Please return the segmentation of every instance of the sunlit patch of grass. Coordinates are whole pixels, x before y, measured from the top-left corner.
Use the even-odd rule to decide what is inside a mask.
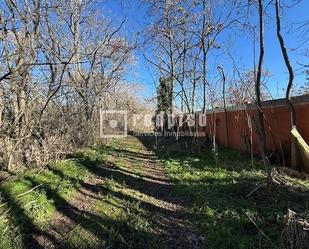
[[[71,231],[66,240],[65,244],[65,248],[69,248],[74,249],[74,248],[78,249],[99,248],[106,248],[105,241],[99,238],[94,234],[81,226],[77,226]]]
[[[156,245],[155,236],[152,234],[151,225],[148,220],[144,209],[140,206],[140,202],[117,197],[113,194],[119,190],[119,186],[112,179],[104,184],[104,190],[102,193],[102,200],[98,200],[93,210],[95,213],[96,218],[90,218],[88,225],[86,228],[79,227],[71,231],[66,244],[68,248],[156,248],[160,245]],[[89,233],[89,231],[96,231],[96,233]]]
[[[140,206],[140,202],[131,200],[122,199],[112,195],[113,194],[108,194],[103,201],[97,203],[97,209],[100,215],[104,217],[109,217],[111,222],[106,224],[106,228],[109,234],[107,238],[106,243],[111,246],[112,245],[116,246],[116,248],[156,248],[156,242],[155,237],[152,231],[151,226],[147,218],[149,214],[147,215],[145,210]]]
[[[110,154],[111,150],[111,147],[103,146],[96,146],[98,147],[93,147],[84,149],[79,151],[73,155],[73,157],[77,156],[78,157],[86,159],[93,161],[99,162],[103,162],[106,158],[109,152]]]
[[[15,223],[22,226],[28,224],[23,224],[25,221],[22,216],[26,216],[33,221],[33,224],[43,227],[47,225],[47,219],[51,217],[51,216],[55,210],[52,200],[48,200],[46,195],[44,191],[39,188],[28,193],[24,195],[23,194],[35,187],[30,180],[28,180],[24,177],[7,183],[1,186],[1,191],[4,195],[9,196],[9,206],[13,201],[17,209],[17,205],[23,212],[23,215],[17,216],[14,217]],[[30,172],[27,176],[28,178],[34,173]],[[14,205],[12,208],[14,209]]]
[[[48,219],[51,217],[55,210],[53,203],[53,201],[48,199],[44,191],[38,188],[30,192],[29,191],[34,187],[30,181],[23,177],[6,183],[0,186],[1,194],[4,197],[3,201],[7,203],[1,211],[0,209],[0,215],[2,215],[6,222],[1,225],[5,226],[1,234],[1,244],[7,245],[0,248],[22,248],[22,242],[25,236],[32,231],[36,226],[44,228],[48,226]]]
[[[99,212],[117,221],[121,221],[125,226],[121,229],[126,229],[128,228],[132,230],[134,227],[134,233],[130,234],[134,242],[139,236],[139,232],[142,236],[143,233],[148,234],[146,233],[152,234],[151,225],[147,218],[149,214],[141,207],[140,202],[137,197],[139,193],[135,193],[135,195],[130,195],[131,192],[138,192],[119,184],[112,180],[109,180],[106,185],[106,188],[110,191],[105,197],[102,202],[98,202],[97,205]],[[116,197],[114,193],[121,193],[124,197],[125,198]],[[133,242],[129,240],[128,243],[133,243]],[[125,197],[127,195],[127,200]]]

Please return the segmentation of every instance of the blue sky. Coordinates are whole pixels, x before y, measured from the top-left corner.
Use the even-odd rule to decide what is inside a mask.
[[[268,87],[274,97],[282,96],[287,83],[288,75],[281,53],[280,47],[276,37],[275,22],[275,11],[274,6],[269,6],[267,12],[268,16],[265,31],[265,62],[264,67],[271,72],[271,76],[268,81]],[[305,81],[305,76],[298,69],[301,67],[297,63],[309,64],[308,57],[303,56],[300,52],[309,46],[309,42],[296,51],[292,50],[301,44],[303,40],[302,34],[298,32],[289,32],[290,28],[289,23],[293,22],[297,23],[308,19],[309,4],[309,0],[303,0],[301,3],[288,10],[285,11],[282,22],[283,29],[283,33],[289,53],[291,61],[296,71],[295,84],[299,86],[303,85]],[[141,5],[139,0],[106,0],[105,7],[106,14],[113,18],[118,22],[126,16],[127,21],[124,28],[124,32],[130,39],[145,27],[150,20],[147,15],[145,7]],[[155,82],[156,78],[151,67],[144,59],[140,51],[136,52],[137,63],[126,75],[127,79],[136,82],[143,84],[145,87],[144,95],[148,97],[155,94]],[[253,67],[252,42],[244,34],[234,35],[232,50],[236,61],[241,62],[239,66],[249,69]],[[225,67],[227,75],[232,72],[232,64],[227,57],[223,57],[216,62]]]

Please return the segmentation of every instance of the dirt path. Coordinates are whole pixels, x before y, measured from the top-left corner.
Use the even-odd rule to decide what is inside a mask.
[[[82,231],[93,234],[98,238],[97,242],[93,243],[93,247],[98,248],[118,248],[112,244],[108,244],[104,239],[105,232],[100,232],[99,226],[106,222],[106,215],[108,219],[116,219],[113,215],[118,212],[117,210],[122,210],[121,217],[128,217],[126,221],[131,223],[132,219],[138,220],[131,213],[130,206],[124,206],[128,203],[137,203],[138,209],[142,210],[138,219],[145,220],[144,224],[149,224],[149,231],[155,239],[154,244],[145,247],[164,248],[199,248],[199,240],[194,229],[188,220],[186,220],[186,209],[181,201],[172,195],[173,184],[160,165],[157,158],[152,151],[146,148],[137,138],[129,137],[120,141],[110,154],[104,164],[98,166],[92,170],[92,176],[85,182],[81,184],[81,188],[77,191],[71,200],[58,209],[48,230],[34,237],[37,246],[29,246],[29,248],[39,247],[46,248],[70,247],[67,241],[69,237],[83,237]],[[144,248],[142,245],[135,246],[136,241],[131,242],[124,234],[124,248]],[[107,196],[111,196],[109,200],[113,200],[114,207],[107,205]],[[91,248],[89,242],[85,242],[84,247],[81,244],[80,248]],[[105,207],[100,211],[98,206]],[[127,233],[128,227],[123,234]]]
[[[126,149],[118,150],[119,154],[110,159],[115,166],[121,162],[121,169],[131,175],[136,175],[140,177],[140,181],[135,180],[137,179],[128,178],[126,184],[129,185],[131,190],[134,189],[138,191],[140,200],[150,204],[145,207],[149,213],[149,218],[152,222],[153,228],[160,240],[166,244],[168,248],[198,248],[199,241],[191,223],[184,218],[187,211],[181,200],[174,197],[172,191],[173,185],[169,178],[163,169],[154,153],[148,149],[136,138],[130,137],[121,145]]]
[[[53,217],[53,218],[49,227],[46,231],[39,233],[33,237],[35,244],[30,242],[29,249],[46,248],[50,249],[53,248],[65,248],[64,243],[71,232],[78,226],[84,223],[87,223],[86,214],[90,214],[95,215],[95,211],[92,210],[94,206],[96,201],[99,197],[97,185],[103,183],[102,179],[94,175],[85,181],[82,185],[76,192],[71,200],[63,206],[58,209]]]

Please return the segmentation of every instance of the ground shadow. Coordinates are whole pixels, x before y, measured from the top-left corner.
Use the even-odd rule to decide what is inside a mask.
[[[162,231],[162,234],[158,233],[154,234],[140,230],[124,221],[115,220],[106,216],[102,216],[74,206],[66,200],[58,193],[57,186],[52,187],[48,184],[43,184],[39,190],[45,193],[47,199],[52,200],[57,212],[67,219],[78,225],[103,241],[109,241],[111,238],[111,231],[116,231],[124,237],[128,239],[126,243],[114,242],[113,246],[117,248],[155,248],[153,241],[157,241],[158,245],[162,245],[166,244],[167,236],[171,236],[166,229],[165,224],[160,223],[158,217],[159,215],[165,219],[174,218],[183,216],[182,212],[175,210],[170,210],[166,207],[147,202],[128,194],[122,192],[109,189],[104,184],[95,185],[84,182],[75,177],[68,175],[63,171],[55,167],[48,165],[45,169],[65,180],[69,180],[76,187],[76,191],[87,190],[87,194],[91,198],[97,201],[102,201],[102,196],[110,195],[129,203],[138,203],[141,208],[146,211],[143,218],[150,220],[157,231]],[[72,159],[81,166],[85,168],[94,176],[103,179],[111,179],[120,185],[136,191],[159,200],[171,200],[170,195],[172,187],[165,179],[151,177],[151,175],[130,171],[130,168],[124,170],[109,162],[104,163],[100,160],[93,159],[84,155],[77,155]],[[23,248],[47,248],[51,246],[70,248],[70,245],[56,237],[48,231],[44,231],[36,227],[28,216],[24,213],[23,209],[8,192],[1,191],[9,206],[13,211],[11,215],[19,226],[22,237]],[[135,159],[135,153],[129,150],[116,150],[113,154],[117,156],[123,156],[124,160]],[[141,153],[136,153],[136,160],[146,160],[154,164],[156,159],[153,155]],[[41,184],[34,176],[25,176],[24,179],[32,184],[32,188]],[[35,239],[39,237],[44,239],[45,247]],[[60,227],[58,233],[68,230]],[[151,217],[152,214],[156,214],[156,217]],[[177,229],[177,223],[174,228]],[[135,236],[127,237],[133,234]],[[109,203],[115,205],[115,203]]]
[[[245,168],[250,172],[250,161],[236,152],[223,151],[217,163],[210,153],[204,152],[203,154],[196,156],[173,153],[154,147],[154,140],[150,137],[140,137],[139,139],[149,150],[153,150],[160,161],[165,162],[175,162],[179,167],[184,169],[181,177],[172,178],[173,184],[173,194],[182,198],[189,209],[193,210],[189,217],[199,228],[201,232],[207,239],[205,243],[207,248],[247,248],[268,248],[279,245],[282,230],[284,223],[284,217],[289,209],[303,213],[308,209],[309,192],[293,187],[289,187],[277,185],[270,192],[265,188],[261,188],[249,197],[247,195],[259,185],[266,182],[263,176],[252,174],[243,174]],[[267,235],[268,239],[260,232],[261,230]],[[225,177],[221,177],[221,172]],[[254,220],[255,224],[251,221]]]
[[[110,237],[110,230],[117,229],[124,235],[127,234],[135,234],[141,236],[135,236],[143,241],[134,241],[135,244],[140,245],[147,245],[147,239],[149,240],[152,235],[136,229],[128,224],[124,220],[123,222],[109,218],[108,216],[102,216],[88,210],[84,210],[80,207],[74,206],[67,201],[58,194],[56,190],[47,185],[43,185],[42,188],[46,194],[49,199],[52,199],[57,210],[60,213],[65,217],[89,232],[103,241],[108,241]],[[83,185],[80,187],[90,190],[91,193],[95,193],[101,190],[97,188],[97,186],[85,183],[80,183]],[[66,244],[61,241],[57,240],[49,240],[53,246],[64,248],[68,248]],[[29,248],[43,248],[38,245],[35,240],[32,240]],[[37,186],[40,183],[35,180],[31,178],[26,179],[31,182],[33,186]],[[114,240],[113,242],[117,248],[127,248],[127,246],[121,243],[117,244]],[[46,233],[37,232],[37,235],[46,236]],[[68,229],[59,227],[60,231],[57,232],[61,233],[63,229]],[[102,244],[95,248],[100,248],[104,244]],[[98,194],[93,194],[96,196]]]

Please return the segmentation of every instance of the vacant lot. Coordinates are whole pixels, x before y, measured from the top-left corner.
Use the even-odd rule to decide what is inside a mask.
[[[55,161],[39,171],[31,170],[24,174],[14,176],[0,185],[1,196],[0,213],[0,248],[53,248],[57,247],[72,248],[278,248],[279,242],[284,223],[284,216],[289,208],[301,212],[308,212],[309,198],[309,182],[288,178],[291,186],[277,186],[269,193],[264,187],[247,197],[251,191],[264,181],[265,175],[262,169],[252,169],[248,160],[237,152],[221,149],[217,163],[213,159],[211,153],[205,152],[198,156],[170,154],[167,150],[153,151],[150,142],[130,137],[123,140],[115,140],[104,146],[96,146],[82,150],[63,161]]]

